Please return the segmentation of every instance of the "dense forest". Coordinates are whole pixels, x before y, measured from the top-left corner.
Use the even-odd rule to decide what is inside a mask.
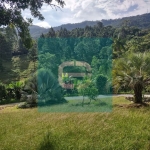
[[[108,1],[104,0],[89,1],[83,0],[74,1],[62,0],[0,0],[0,150],[23,150],[27,149],[38,150],[79,150],[97,150],[101,149],[105,150],[150,150],[150,121],[149,117],[150,113],[150,13],[136,16],[111,20],[91,21],[85,21],[80,23],[66,24],[56,27],[52,27],[48,29],[33,25],[32,22],[37,22],[42,25],[63,22],[71,18],[70,22],[86,18],[99,18],[103,16],[123,16],[148,11],[148,0],[133,1],[123,0]],[[25,18],[31,16],[33,18]]]
[[[140,15],[128,17],[121,18],[117,19],[112,19],[106,20],[104,19],[100,21],[104,24],[104,26],[108,26],[119,27],[124,21],[128,21],[130,25],[130,26],[134,26],[140,28],[148,28],[150,27],[150,23],[149,16],[150,18],[150,13],[145,14],[141,15]],[[54,30],[60,30],[61,27],[71,31],[72,30],[76,28],[84,28],[86,26],[92,26],[92,27],[98,23],[99,21],[83,21],[85,22],[70,24],[66,24],[56,27],[54,27]]]
[[[149,17],[150,19],[150,13],[145,14],[141,15],[140,15],[128,17],[118,19],[114,19],[106,20],[104,19],[100,21],[104,24],[102,25],[107,26],[118,27],[122,26],[122,25],[125,21],[126,23],[127,24],[131,26],[137,27],[141,29],[146,29],[150,28],[150,22]],[[64,24],[60,26],[54,27],[52,28],[56,31],[60,30],[61,28],[65,28],[70,31],[77,28],[85,28],[86,26],[90,26],[92,27],[96,25],[99,21],[84,21],[80,23],[68,24]],[[39,38],[40,34],[44,33],[45,34],[50,30],[42,27],[41,27],[33,25],[34,26],[30,26],[30,32],[32,37],[35,38]]]
[[[124,21],[120,27],[104,26],[102,22],[97,22],[97,24],[93,26],[87,26],[84,28],[76,28],[70,31],[65,28],[60,28],[60,30],[56,31],[52,28],[50,28],[47,34],[41,34],[40,38],[36,40],[33,40],[33,47],[30,49],[26,49],[21,40],[18,36],[15,28],[8,27],[1,29],[0,36],[1,40],[0,47],[0,76],[1,82],[9,84],[13,81],[25,81],[35,82],[35,78],[31,75],[38,70],[45,68],[51,70],[50,74],[48,70],[46,74],[50,76],[55,80],[59,79],[58,78],[58,68],[60,64],[66,61],[79,61],[86,62],[91,65],[92,69],[92,75],[91,79],[92,83],[86,83],[86,78],[79,81],[75,78],[70,79],[70,77],[62,77],[65,84],[66,83],[74,83],[75,87],[73,91],[68,90],[65,92],[72,94],[79,94],[81,90],[77,90],[79,82],[83,81],[90,87],[96,86],[98,90],[99,94],[101,93],[105,94],[115,92],[127,92],[133,90],[133,88],[124,83],[124,79],[120,78],[125,74],[121,74],[116,70],[123,69],[123,67],[119,68],[119,65],[115,65],[122,61],[119,59],[125,58],[132,59],[128,55],[143,53],[148,53],[147,56],[149,56],[150,44],[149,40],[150,36],[150,30],[145,28],[146,29],[141,29],[137,27],[133,26],[126,21]],[[64,68],[65,72],[86,72],[87,70],[83,67],[79,68],[75,67],[74,68],[68,67],[69,68]],[[104,86],[100,88],[99,84],[103,81],[105,81]],[[149,91],[149,87],[147,87],[143,90]],[[40,75],[45,76],[42,71]],[[58,93],[62,93],[59,88]],[[33,90],[38,91],[37,87]],[[130,72],[130,76],[131,75],[134,71]],[[136,76],[133,78],[137,78]]]

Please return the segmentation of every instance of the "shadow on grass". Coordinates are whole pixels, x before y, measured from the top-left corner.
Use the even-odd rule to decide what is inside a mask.
[[[47,101],[45,102],[41,100],[38,100],[38,105],[39,107],[52,106],[56,105],[65,104],[69,102],[63,98],[63,99],[58,101],[52,100]]]
[[[69,105],[72,106],[83,106],[90,105],[90,103],[89,102],[85,102],[84,105],[81,101],[80,103],[74,103]]]
[[[94,104],[96,105],[94,106],[107,106],[109,104],[105,102],[99,102]]]
[[[97,101],[86,102],[82,103],[83,102],[73,103],[69,105],[72,106],[84,106],[82,105],[89,106],[87,105],[100,106],[101,107],[109,105],[108,102],[103,101],[99,100],[95,100]]]
[[[36,150],[57,150],[56,145],[57,147],[56,143],[53,138],[51,134],[48,132],[41,143],[40,144],[38,149]]]

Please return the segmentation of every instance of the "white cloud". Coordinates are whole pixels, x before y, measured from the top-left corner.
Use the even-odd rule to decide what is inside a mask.
[[[43,21],[41,22],[36,23],[33,25],[35,25],[46,28],[50,28],[51,27],[48,22]]]
[[[127,16],[142,14],[147,12],[147,9],[150,3],[150,1],[140,0],[102,0],[78,0],[76,3],[76,5],[73,5],[71,10],[74,15],[74,20],[93,20],[110,19],[121,18]]]
[[[56,10],[51,8],[50,6],[44,5],[42,9],[41,8],[41,12],[45,18],[45,22],[41,22],[35,18],[33,23],[36,24],[48,26],[50,23],[52,27],[53,26],[57,26],[66,23],[74,23],[83,21],[88,20],[94,20],[111,19],[120,18],[124,17],[137,15],[146,13],[148,8],[150,4],[150,0],[64,0],[66,4],[64,8],[62,8],[62,12],[59,8],[56,12]],[[24,16],[29,17],[29,12],[25,10],[24,15]]]

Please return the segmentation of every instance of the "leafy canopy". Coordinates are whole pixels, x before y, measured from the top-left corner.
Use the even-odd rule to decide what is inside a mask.
[[[125,56],[123,57],[125,58],[120,58],[114,61],[113,75],[114,79],[113,81],[114,83],[114,88],[115,88],[117,92],[120,88],[129,86],[134,90],[135,102],[142,102],[142,92],[145,86],[146,87],[149,83],[150,85],[150,76],[149,78],[150,70],[150,53],[132,53]]]
[[[24,19],[21,13],[21,10],[29,9],[31,13],[32,16],[39,19],[39,20],[43,20],[44,18],[42,14],[41,14],[39,10],[42,8],[43,4],[46,4],[51,6],[52,7],[58,8],[59,7],[63,7],[65,3],[64,2],[63,0],[56,0],[54,1],[58,4],[53,4],[53,0],[0,0],[0,26],[5,26],[9,25],[17,28],[19,36],[22,38],[23,42],[27,48],[30,48],[32,45],[32,41],[30,36],[29,29],[28,28],[30,24],[31,26],[32,20],[30,19]]]

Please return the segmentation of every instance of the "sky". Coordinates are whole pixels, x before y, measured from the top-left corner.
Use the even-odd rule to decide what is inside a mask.
[[[34,19],[33,24],[36,25],[48,28],[49,27],[53,27],[69,23],[76,23],[81,22],[86,20],[91,21],[106,19],[114,19],[121,18],[129,16],[134,16],[150,12],[150,0],[64,0],[65,4],[64,8],[60,9],[58,8],[56,12],[55,8],[51,8],[53,7],[47,5],[43,5],[42,9],[40,11],[43,15],[45,19],[44,21],[41,21],[37,19],[33,18]],[[32,18],[29,10],[25,10],[27,11],[23,11],[23,14],[24,18]]]

